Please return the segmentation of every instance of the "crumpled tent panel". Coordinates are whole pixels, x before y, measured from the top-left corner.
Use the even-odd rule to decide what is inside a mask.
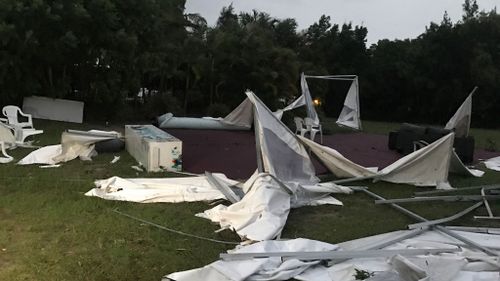
[[[224,195],[218,190],[210,185],[205,176],[174,178],[140,178],[126,179],[115,176],[104,180],[98,180],[94,183],[96,187],[84,194],[87,196],[94,196],[109,200],[129,201],[133,202],[146,203],[167,202],[172,203],[202,201],[211,201],[221,199],[225,199]],[[213,176],[229,185],[235,185],[239,182],[228,179],[225,175],[214,173]]]
[[[458,156],[454,150],[453,150],[450,161],[450,170],[449,168],[450,173],[458,174],[466,176],[481,177],[484,175],[484,172],[480,170],[468,168],[464,164]]]
[[[78,157],[83,160],[90,160],[92,156],[96,155],[94,148],[94,144],[97,142],[119,138],[121,136],[119,133],[112,131],[111,132],[96,130],[91,130],[86,132],[80,131],[73,131],[63,132],[61,138],[61,145],[52,145],[43,147],[33,151],[17,163],[21,165],[36,164],[46,164],[51,165],[72,160]]]
[[[491,158],[485,161],[484,162],[485,166],[489,169],[496,171],[500,171],[500,156],[492,158]]]
[[[300,274],[312,266],[316,265],[320,262],[305,262],[297,260],[292,260],[284,262],[278,257],[267,258],[238,261],[226,261],[220,260],[198,269],[191,270],[169,274],[162,280],[189,281],[212,281],[229,280],[233,281],[238,280],[288,280]],[[338,246],[318,241],[299,238],[297,239],[282,241],[264,241],[236,249],[233,253],[272,252],[287,252],[310,251],[332,251],[337,249]]]
[[[285,190],[269,175],[261,175],[256,178],[251,178],[252,184],[242,200],[227,207],[223,205],[219,205],[198,215],[196,215],[220,224],[222,228],[228,228],[234,230],[243,238],[258,241],[273,239],[281,232],[285,224],[290,208],[290,194]]]
[[[360,117],[359,92],[359,88],[358,79],[357,76],[352,82],[346,97],[343,108],[340,114],[336,123],[343,126],[349,127],[353,129],[360,130],[362,129]]]
[[[312,122],[316,125],[320,125],[320,121],[318,116],[314,107],[314,105],[310,92],[309,87],[307,83],[306,78],[304,73],[301,73],[301,82],[300,80],[301,86],[302,94],[304,98],[305,106],[306,104],[307,117],[311,118],[314,121]]]
[[[413,152],[403,157],[379,172],[377,179],[395,183],[402,183],[411,184],[419,186],[434,186],[445,189],[450,187],[448,183],[448,175],[453,147],[454,134],[450,133],[421,149]]]
[[[457,137],[467,137],[469,133],[471,119],[472,107],[472,99],[473,91],[465,100],[452,117],[446,124],[445,129],[454,130]]]
[[[315,183],[319,182],[315,175],[315,170],[311,160],[305,148],[296,137],[294,133],[289,130],[262,102],[254,93],[247,91],[246,93],[254,107],[256,135],[259,141],[257,151],[259,151],[262,159],[264,171],[276,176],[280,181],[287,182]]]
[[[436,231],[428,231],[416,236],[393,244],[384,248],[384,250],[433,249],[457,249],[459,252],[441,254],[406,257],[397,254],[391,258],[382,257],[356,258],[347,260],[329,267],[320,264],[316,261],[302,262],[297,259],[289,259],[283,260],[277,257],[230,261],[220,260],[198,269],[169,274],[165,278],[178,281],[188,280],[192,281],[239,280],[287,280],[293,278],[297,280],[312,281],[355,281],[356,270],[363,270],[375,274],[374,279],[366,280],[395,280],[399,281],[408,280],[428,281],[432,280],[447,281],[455,280],[464,281],[477,280],[500,281],[500,265],[497,257],[492,257],[480,252],[474,251],[467,245],[449,236]],[[318,241],[303,239],[296,239],[284,241],[264,241],[252,245],[240,247],[230,252],[239,253],[289,252],[359,250],[390,240],[405,234],[410,231],[396,231],[349,241],[334,245]],[[461,231],[452,231],[484,247],[497,247],[500,243],[500,236],[493,234],[476,233]]]
[[[321,145],[304,137],[298,136],[298,137],[321,161],[336,177],[341,178],[362,177],[375,176],[377,172],[372,169],[366,168],[351,161],[334,149],[326,146]]]

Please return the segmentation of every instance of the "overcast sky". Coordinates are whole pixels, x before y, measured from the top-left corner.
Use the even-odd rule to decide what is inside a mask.
[[[432,21],[440,23],[446,10],[453,22],[460,20],[462,15],[462,5],[465,0],[187,0],[186,7],[186,13],[199,13],[207,20],[209,25],[214,25],[222,8],[233,3],[236,12],[245,11],[249,12],[254,9],[265,12],[276,18],[295,18],[299,25],[299,29],[305,29],[319,19],[322,14],[330,16],[331,22],[340,24],[351,21],[354,25],[362,25],[368,28],[368,44],[375,43],[380,39],[397,39],[414,38],[425,31],[425,27]],[[500,0],[477,0],[480,10],[491,10],[496,6],[500,6]]]

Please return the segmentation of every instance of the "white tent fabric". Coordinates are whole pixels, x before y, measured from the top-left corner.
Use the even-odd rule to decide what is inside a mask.
[[[380,171],[377,179],[395,183],[402,183],[411,184],[419,186],[435,186],[439,189],[447,189],[451,188],[448,182],[448,175],[453,147],[454,134],[450,133],[425,147],[403,157]]]
[[[471,119],[472,103],[472,92],[465,100],[452,117],[446,124],[445,129],[454,130],[456,137],[467,137],[469,133]]]
[[[299,136],[298,137],[321,161],[336,177],[340,178],[363,177],[373,176],[376,175],[376,170],[364,167],[355,163],[344,157],[344,156],[334,149],[326,146],[321,145],[306,138]]]
[[[475,169],[471,169],[465,166],[454,150],[453,150],[450,161],[450,170],[449,168],[450,173],[458,174],[466,176],[481,177],[484,175],[484,172],[480,170]]]
[[[302,106],[306,105],[304,96],[303,94],[300,96],[287,106],[285,108],[281,109],[279,109],[273,113],[277,118],[281,120],[282,117],[284,112],[289,111]]]
[[[267,172],[275,176],[280,180],[284,182],[296,182],[309,184],[319,182],[315,175],[314,167],[305,148],[296,137],[262,102],[254,93],[247,91],[247,95],[254,106],[256,124],[255,129],[258,140],[259,139],[260,145],[257,150],[261,154],[264,167],[264,172]]]
[[[267,258],[238,261],[217,261],[202,268],[169,274],[162,280],[191,281],[222,281],[265,280],[288,280],[298,275],[314,265],[318,264],[318,261],[310,262],[305,262],[294,259],[283,262],[280,257]],[[318,251],[332,251],[337,249],[338,246],[322,242],[300,238],[286,241],[264,241],[247,246],[234,250],[234,253],[274,252]]]
[[[167,113],[158,117],[157,120],[160,128],[171,128],[194,129],[204,129],[227,130],[250,130],[253,120],[252,104],[246,98],[243,102],[224,118],[202,117],[204,118],[182,117],[176,117],[171,113]]]
[[[412,257],[404,257],[397,255],[390,258],[355,258],[327,267],[313,261],[305,263],[295,259],[266,258],[229,261],[219,260],[202,268],[179,272],[167,275],[164,280],[214,281],[219,280],[231,281],[254,280],[287,280],[291,278],[307,281],[355,281],[356,270],[364,270],[375,275],[369,280],[402,281],[412,280],[425,281],[449,281],[453,280],[466,281],[477,280],[500,281],[500,265],[498,257],[492,257],[472,249],[467,245],[449,236],[436,231],[428,231],[413,238],[404,240],[383,249],[389,250],[406,249],[458,249],[459,252],[433,255],[423,255]],[[396,231],[349,241],[334,245],[312,240],[296,239],[285,241],[264,241],[248,246],[241,247],[229,252],[236,253],[288,252],[319,251],[358,250],[404,234],[409,231]],[[468,232],[462,231],[452,231],[484,247],[498,248],[500,244],[500,235]]]
[[[300,140],[307,146],[336,177],[343,178],[359,178],[366,177],[396,183],[402,183],[420,186],[435,186],[442,189],[447,189],[451,188],[447,180],[449,172],[453,172],[477,177],[482,176],[483,172],[465,167],[453,150],[453,133],[451,133],[423,148],[405,156],[378,172],[372,168],[367,168],[354,163],[346,158],[337,151],[329,147],[321,145],[299,136]]]
[[[284,226],[290,209],[290,194],[285,190],[269,175],[260,175],[253,179],[249,179],[251,186],[241,201],[235,203],[229,206],[219,205],[196,216],[205,218],[220,224],[222,228],[228,228],[238,233],[242,238],[257,241],[269,240],[274,238],[280,233]]]
[[[202,201],[211,201],[225,198],[221,192],[210,185],[205,176],[174,178],[144,178],[124,179],[116,176],[103,180],[99,180],[95,181],[95,188],[84,194],[87,196],[93,196],[102,198],[108,200],[128,201],[142,203],[146,203],[167,202],[172,203]],[[224,174],[213,173],[213,176],[229,185],[235,185],[239,182],[228,179]]]
[[[38,164],[42,164],[53,165],[62,162],[66,162],[74,159],[78,157],[83,160],[90,160],[92,156],[96,155],[94,148],[94,143],[101,141],[119,138],[120,134],[116,132],[110,132],[95,130],[91,130],[87,132],[77,131],[63,132],[60,145],[52,145],[40,148],[32,152],[18,162],[19,165]]]
[[[307,116],[313,120],[314,125],[319,125],[320,123],[319,118],[315,110],[314,105],[309,89],[304,73],[301,73],[301,84],[302,96],[304,97],[304,101],[306,106]]]
[[[58,145],[51,145],[43,147],[33,151],[23,158],[17,164],[21,165],[38,164],[43,164],[52,165],[57,163],[53,159],[62,153],[62,147],[59,143]]]
[[[252,104],[248,98],[246,98],[243,102],[224,118],[221,121],[226,124],[244,127],[250,129],[253,122],[253,109]]]
[[[484,162],[485,166],[489,169],[496,171],[500,171],[500,156],[492,158],[491,158],[485,161]]]
[[[336,122],[337,124],[348,127],[358,130],[362,129],[360,117],[359,94],[359,89],[358,78],[356,77],[352,82],[346,97],[343,108]]]

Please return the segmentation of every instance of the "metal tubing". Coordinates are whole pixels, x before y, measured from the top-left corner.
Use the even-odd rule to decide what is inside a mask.
[[[412,249],[390,250],[377,250],[355,251],[331,251],[301,252],[271,252],[249,253],[221,253],[220,258],[227,261],[242,260],[261,258],[278,257],[286,259],[313,260],[342,260],[354,258],[383,257],[391,257],[397,255],[410,256],[456,252],[460,251],[459,247],[451,249]]]
[[[439,190],[435,190],[419,192],[416,192],[413,194],[418,195],[425,195],[436,194],[452,192],[465,191],[479,189],[483,189],[483,188],[487,190],[494,189],[500,189],[500,184],[493,184],[491,185],[484,185],[468,187],[451,189]]]
[[[442,226],[436,225],[433,227],[440,231],[445,233],[471,246],[482,251],[491,256],[498,256],[498,254],[476,243],[449,230]],[[428,220],[402,207],[393,203],[389,205],[402,212],[420,221],[424,222]],[[382,200],[386,199],[372,192],[365,189],[358,189],[377,199]]]
[[[407,225],[411,229],[421,228],[424,227],[428,227],[433,225],[445,223],[459,218],[467,214],[476,209],[482,205],[483,205],[483,202],[477,202],[477,203],[466,209],[456,214],[449,217],[433,220],[431,220],[419,223]]]
[[[500,199],[500,195],[454,195],[450,196],[441,196],[425,197],[403,198],[396,199],[380,200],[375,200],[375,204],[379,204],[402,203],[422,202],[431,201],[481,201],[484,199]]]

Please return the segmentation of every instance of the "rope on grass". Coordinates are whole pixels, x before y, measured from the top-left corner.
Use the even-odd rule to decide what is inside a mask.
[[[113,209],[112,211],[123,216],[127,217],[140,222],[150,225],[169,232],[189,237],[217,243],[233,245],[238,245],[241,243],[236,242],[226,241],[209,238],[195,235],[193,234],[187,233],[173,229],[151,222],[145,220],[119,211],[117,209]]]

